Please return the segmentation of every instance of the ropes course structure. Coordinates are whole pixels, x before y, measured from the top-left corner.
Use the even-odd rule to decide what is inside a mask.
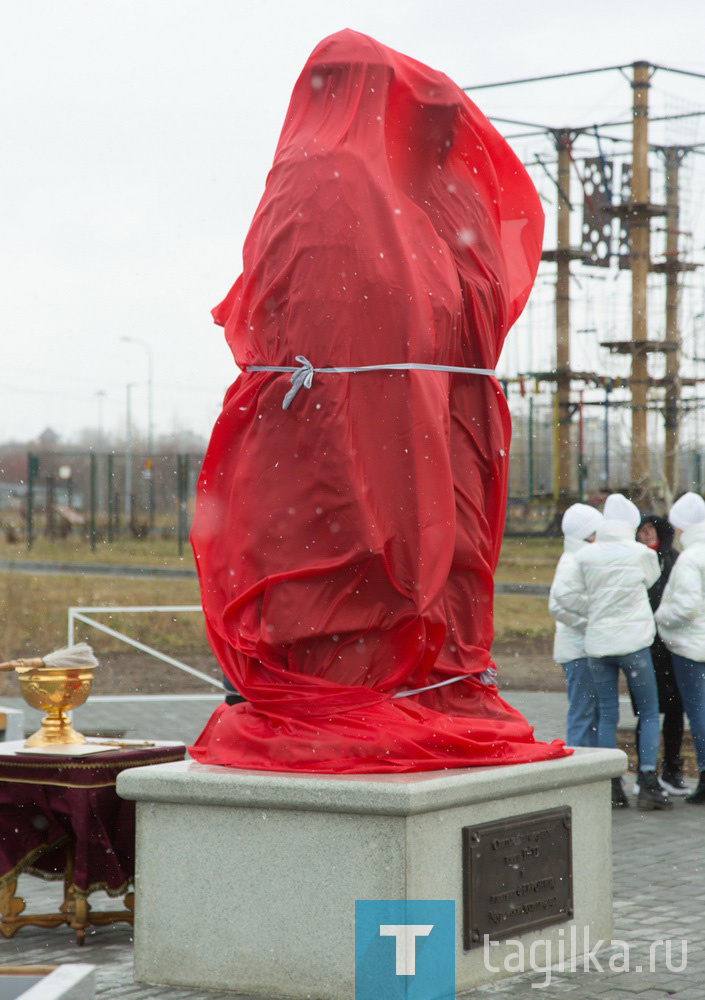
[[[491,120],[514,146],[533,177],[546,211],[547,225],[541,269],[530,304],[508,337],[498,370],[508,394],[515,427],[511,490],[514,498],[545,499],[558,514],[577,499],[620,489],[644,506],[662,508],[683,490],[705,488],[700,428],[705,374],[705,220],[701,211],[705,193],[705,74],[643,62],[464,87],[472,98],[480,90]],[[574,118],[582,125],[545,124],[547,106],[558,119]]]

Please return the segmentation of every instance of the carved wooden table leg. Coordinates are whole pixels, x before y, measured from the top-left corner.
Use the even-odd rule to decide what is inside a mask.
[[[74,900],[74,908],[73,919],[69,926],[75,931],[76,941],[79,946],[84,944],[86,928],[91,922],[89,914],[91,908],[85,897],[76,896]]]
[[[89,914],[91,909],[86,898],[77,894],[74,885],[74,878],[75,866],[73,844],[67,846],[67,850],[64,877],[64,901],[60,909],[65,915],[66,921],[75,933],[77,945],[83,945],[85,940],[85,931],[90,922]]]
[[[133,894],[124,892],[133,872],[132,858],[127,846],[134,835],[134,807],[121,802],[114,788],[119,774],[126,768],[183,760],[185,749],[183,744],[167,741],[134,745],[126,744],[92,756],[88,762],[74,760],[69,752],[54,759],[27,759],[19,752],[0,743],[0,836],[12,846],[0,872],[0,937],[10,938],[25,924],[48,928],[67,925],[74,931],[78,945],[84,943],[87,928],[119,922],[134,923]],[[25,901],[15,892],[22,875],[64,879],[63,900],[53,913],[27,914]],[[108,894],[116,893],[115,910],[91,910],[87,896],[109,883]],[[49,843],[36,843],[38,830],[52,830]],[[98,837],[103,830],[108,838],[95,845],[85,839]],[[119,809],[119,822],[115,829],[115,844],[109,831]],[[23,857],[24,842],[36,845]]]
[[[0,890],[0,934],[7,938],[12,937],[20,927],[30,925],[48,928],[53,928],[63,924],[68,924],[74,932],[79,946],[84,944],[86,931],[89,926],[103,926],[119,922],[134,923],[134,892],[126,893],[123,900],[125,908],[121,910],[93,912],[86,897],[77,894],[74,885],[74,860],[72,847],[68,846],[67,850],[64,875],[64,898],[58,912],[51,914],[22,914],[26,906],[24,899],[16,895],[17,879],[6,883]]]
[[[13,880],[0,889],[0,933],[6,938],[12,937],[20,927],[30,925],[48,928],[52,928],[66,922],[66,917],[63,913],[45,914],[29,914],[21,916],[26,906],[24,899],[15,895],[18,880]]]
[[[11,937],[16,931],[20,925],[16,922],[16,918],[25,908],[25,903],[23,899],[15,895],[17,884],[17,879],[6,884],[0,891],[0,932],[7,938]]]
[[[125,910],[107,911],[92,911],[89,916],[88,921],[91,925],[106,925],[122,921],[134,925],[134,892],[127,892],[123,900],[125,906]]]

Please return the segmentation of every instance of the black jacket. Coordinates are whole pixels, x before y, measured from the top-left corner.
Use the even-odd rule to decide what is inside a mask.
[[[651,514],[643,515],[639,528],[646,523],[654,524],[659,540],[657,552],[661,569],[661,575],[654,585],[649,589],[648,594],[652,610],[656,610],[660,604],[665,586],[679,553],[672,549],[675,533],[669,521],[664,517]]]

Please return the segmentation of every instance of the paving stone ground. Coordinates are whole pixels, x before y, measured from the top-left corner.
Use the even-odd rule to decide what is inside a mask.
[[[622,944],[604,948],[585,969],[581,959],[574,971],[528,972],[481,987],[463,995],[464,1000],[489,1000],[493,997],[532,997],[559,1000],[646,1000],[671,997],[675,1000],[704,1000],[705,991],[705,807],[691,806],[679,799],[671,812],[642,812],[634,808],[613,812],[614,942],[625,941],[629,945],[628,968]],[[24,928],[11,940],[0,939],[0,963],[27,963],[89,962],[97,967],[98,997],[115,1000],[232,1000],[233,993],[135,984],[132,977],[132,928],[119,924],[88,932],[85,947],[78,948],[69,929]],[[155,703],[99,702],[89,717],[90,702],[75,721],[80,728],[109,717],[112,728],[132,735],[193,741],[215,702],[178,699],[161,704],[155,713]],[[550,739],[562,736],[565,705],[563,695],[512,692],[510,701],[535,723],[538,738]],[[19,887],[28,904],[28,911],[48,911],[58,905],[61,885],[23,876]],[[115,903],[97,894],[90,901],[95,908],[113,908]]]

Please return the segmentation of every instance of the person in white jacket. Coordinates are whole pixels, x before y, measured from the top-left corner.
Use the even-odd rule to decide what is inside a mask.
[[[568,508],[563,515],[561,526],[564,536],[564,551],[557,565],[549,598],[549,612],[556,621],[553,655],[555,662],[560,664],[565,674],[568,703],[566,722],[566,743],[574,747],[595,747],[597,743],[598,709],[597,695],[590,670],[585,645],[586,616],[563,608],[555,599],[554,589],[561,589],[561,580],[569,575],[577,552],[594,540],[596,530],[603,519],[601,513],[595,508],[585,504],[577,503]]]
[[[672,655],[673,670],[692,734],[699,774],[699,783],[694,793],[685,799],[691,804],[705,804],[705,502],[700,495],[690,492],[678,499],[669,512],[669,519],[679,536],[683,551],[673,569],[655,616],[659,633]]]
[[[598,747],[615,747],[619,714],[618,681],[620,670],[624,673],[640,718],[638,804],[640,808],[661,809],[672,807],[672,803],[659,784],[656,771],[659,739],[659,713],[657,689],[650,650],[656,631],[647,591],[661,575],[656,553],[634,539],[641,517],[638,508],[621,494],[611,494],[604,504],[604,521],[597,529],[595,543],[576,552],[574,565],[554,593],[555,602],[566,610],[586,616],[585,647],[598,698]],[[629,805],[620,779],[613,779],[613,806]]]

